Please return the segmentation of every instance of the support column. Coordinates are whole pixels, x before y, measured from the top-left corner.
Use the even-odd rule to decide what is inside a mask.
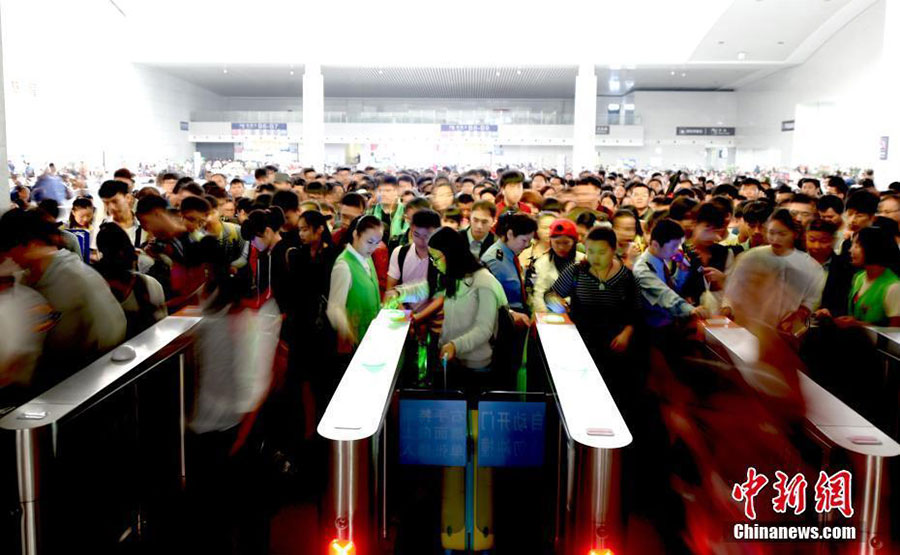
[[[306,166],[313,167],[319,171],[324,171],[325,157],[324,128],[324,82],[320,64],[307,63],[304,70],[302,96],[303,116],[303,138],[301,154],[301,162]]]
[[[572,169],[575,174],[586,169],[596,171],[597,157],[595,143],[596,110],[597,102],[597,79],[593,64],[581,64],[576,78],[574,107],[573,144],[573,165]]]
[[[875,106],[870,107],[872,121],[876,121],[875,132],[871,139],[875,173],[875,182],[879,189],[886,189],[889,183],[900,180],[900,113],[896,108],[896,92],[900,86],[900,75],[896,70],[900,61],[900,5],[895,2],[885,2],[885,9],[882,52],[879,73],[881,83]],[[888,137],[888,145],[887,160],[881,160],[879,144],[882,137]]]
[[[3,48],[2,31],[0,31],[0,213],[5,212],[9,205],[10,199],[10,190],[9,186],[10,180],[7,149],[6,124],[5,85],[3,70]]]

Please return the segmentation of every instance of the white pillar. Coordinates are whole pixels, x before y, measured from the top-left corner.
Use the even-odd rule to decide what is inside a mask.
[[[879,90],[876,96],[876,105],[869,108],[874,120],[878,122],[874,134],[870,140],[874,163],[876,185],[881,189],[886,189],[890,182],[900,181],[900,112],[896,107],[896,92],[900,86],[900,75],[897,71],[900,59],[900,2],[886,2],[885,7],[883,43],[879,74],[881,85],[873,90]],[[882,137],[889,137],[888,146],[888,155],[886,160],[879,160],[879,142]]]
[[[319,171],[324,171],[325,154],[324,131],[324,82],[320,64],[307,63],[304,70],[302,95],[303,117],[303,138],[301,154],[301,160],[304,165],[312,167]]]
[[[9,189],[10,178],[8,164],[5,107],[5,84],[3,72],[3,58],[2,33],[0,33],[0,213],[5,212],[9,205],[10,197],[10,187]]]
[[[573,173],[577,173],[585,169],[596,170],[597,157],[595,143],[596,110],[597,102],[597,79],[593,64],[581,64],[576,78],[574,106],[573,143]]]

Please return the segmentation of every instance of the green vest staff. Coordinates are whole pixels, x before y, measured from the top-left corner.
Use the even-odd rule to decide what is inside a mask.
[[[865,271],[858,272],[853,280],[850,293],[848,313],[858,321],[874,325],[885,326],[889,325],[889,319],[886,313],[884,301],[890,287],[894,284],[900,282],[900,278],[889,268],[879,275],[861,295],[860,292],[865,282],[866,275]]]

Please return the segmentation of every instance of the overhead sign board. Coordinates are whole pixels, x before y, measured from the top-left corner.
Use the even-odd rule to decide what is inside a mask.
[[[781,130],[784,132],[789,131],[793,131],[795,128],[795,120],[787,120],[781,122]]]
[[[689,127],[676,127],[676,136],[735,136],[735,127]]]
[[[608,125],[597,125],[596,127],[595,134],[598,135],[609,135],[610,133],[610,126]]]

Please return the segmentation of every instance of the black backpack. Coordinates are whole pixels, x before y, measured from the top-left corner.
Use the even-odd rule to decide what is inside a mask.
[[[516,329],[509,305],[498,306],[497,330],[491,340],[492,352],[491,369],[495,377],[494,381],[502,389],[512,388],[515,384],[515,380],[522,358],[522,353],[517,347],[521,343],[518,339],[519,333]]]

